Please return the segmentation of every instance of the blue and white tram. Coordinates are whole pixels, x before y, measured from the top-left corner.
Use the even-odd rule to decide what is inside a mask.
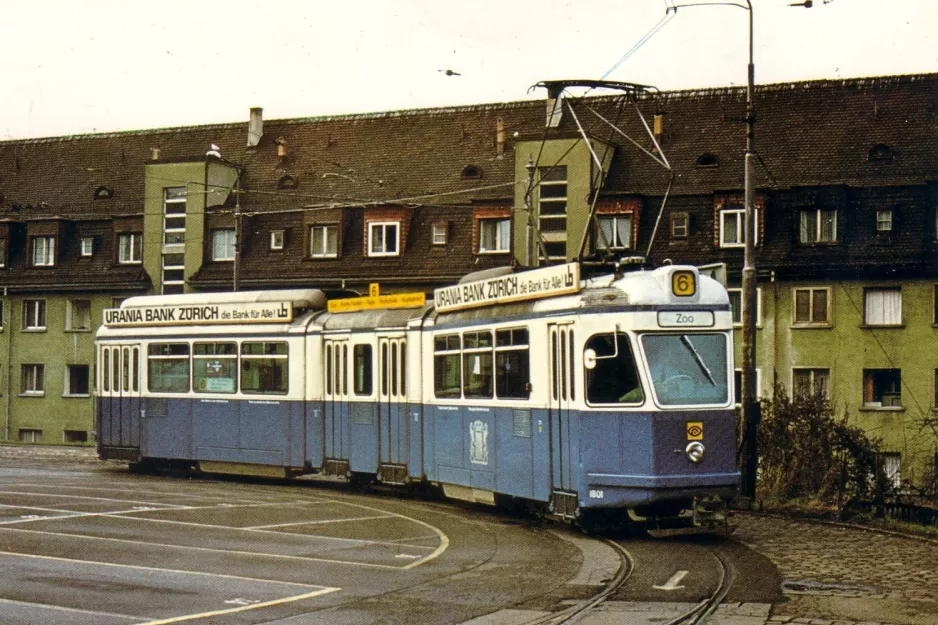
[[[661,524],[698,522],[701,500],[733,497],[738,484],[733,403],[732,318],[725,288],[686,265],[580,281],[575,263],[472,281],[435,292],[435,305],[329,313],[322,294],[312,289],[129,298],[117,309],[108,309],[97,339],[96,411],[99,456],[139,465],[180,466],[211,472],[274,476],[322,473],[394,484],[427,483],[440,486],[448,497],[491,503],[514,501],[572,518],[588,513],[650,519]]]

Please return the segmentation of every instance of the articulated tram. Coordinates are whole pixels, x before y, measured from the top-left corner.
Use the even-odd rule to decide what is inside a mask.
[[[691,266],[672,266],[581,280],[576,263],[475,279],[436,291],[430,304],[415,296],[379,296],[329,302],[315,289],[133,297],[105,313],[97,338],[96,418],[99,457],[127,461],[135,467],[179,467],[206,472],[281,477],[318,473],[392,485],[427,484],[440,487],[448,497],[495,504],[515,503],[573,519],[588,517],[645,519],[660,527],[699,524],[708,512],[701,502],[732,497],[737,488],[731,313],[726,289]]]

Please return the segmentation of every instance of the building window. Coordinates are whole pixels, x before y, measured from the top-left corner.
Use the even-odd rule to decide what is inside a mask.
[[[215,230],[212,234],[212,261],[233,261],[236,253],[235,247],[236,231],[233,229],[225,229],[223,230]]]
[[[44,330],[46,327],[46,304],[45,300],[24,300],[23,307],[23,326],[24,330]]]
[[[730,248],[743,247],[745,244],[744,231],[745,233],[745,208],[740,208],[736,209],[720,210],[720,248]],[[757,235],[758,231],[758,211],[753,208],[753,240],[754,244],[758,243]]]
[[[142,251],[143,235],[140,233],[122,233],[118,235],[118,263],[123,264],[136,264],[142,262]]]
[[[627,249],[631,247],[632,235],[632,214],[607,216],[604,215],[598,216],[599,229],[601,234],[599,245],[613,249]]]
[[[494,219],[479,219],[479,253],[501,253],[510,251],[510,218],[498,218]]]
[[[79,300],[68,300],[66,308],[66,329],[78,331],[89,331],[91,328],[91,300],[77,299]]]
[[[80,255],[83,257],[91,257],[93,254],[93,237],[82,237],[80,244]]]
[[[161,290],[162,294],[179,294],[184,292],[185,278],[184,254],[180,253],[169,253],[162,255],[162,275]]]
[[[64,443],[69,444],[73,444],[88,443],[88,431],[84,430],[65,430],[63,436]]]
[[[164,189],[164,207],[163,240],[164,245],[181,245],[185,244],[187,187],[170,187]]]
[[[44,364],[23,364],[21,367],[21,376],[20,393],[24,395],[44,395]]]
[[[437,246],[447,245],[448,235],[448,222],[436,222],[432,224],[432,245]]]
[[[863,369],[863,406],[868,407],[878,408],[885,407],[901,407],[901,369]]]
[[[270,232],[270,250],[275,251],[283,250],[285,238],[285,234],[283,230],[275,230]]]
[[[739,407],[742,403],[742,369],[734,369],[734,403]],[[755,369],[756,387],[756,398],[757,400],[761,398],[761,369]]]
[[[368,224],[368,256],[397,256],[399,253],[400,222],[375,222]]]
[[[792,371],[792,383],[793,397],[799,398],[818,397],[826,399],[830,398],[829,388],[830,380],[830,370],[826,368],[794,368]]]
[[[539,167],[538,202],[539,217],[538,223],[543,244],[549,258],[566,258],[567,192],[567,166]]]
[[[322,258],[324,257],[333,258],[338,256],[338,226],[334,225],[314,225],[310,227],[310,257],[315,258]]]
[[[55,237],[49,236],[38,236],[32,238],[32,249],[31,264],[34,266],[53,266],[55,258]]]
[[[890,209],[876,210],[876,228],[877,232],[890,232],[893,228],[893,211]]]
[[[877,454],[876,461],[876,466],[878,474],[884,481],[884,486],[897,490],[901,490],[901,455],[896,452],[882,452]]]
[[[5,300],[0,299],[0,331],[2,331],[4,323],[4,318]]]
[[[837,242],[837,210],[801,209],[800,214],[800,232],[799,241],[803,244],[828,243]]]
[[[830,320],[830,288],[796,288],[794,292],[794,325],[830,325]]]
[[[730,301],[733,325],[738,327],[742,325],[742,311],[743,307],[742,288],[727,288]],[[762,288],[756,288],[756,318],[755,322],[757,326],[761,326],[761,310]]]
[[[868,326],[898,326],[902,324],[902,307],[901,288],[868,288],[864,290],[864,324]]]
[[[18,432],[18,438],[20,442],[29,443],[39,443],[42,439],[42,429],[21,428]]]
[[[670,224],[671,238],[681,240],[687,239],[689,237],[690,229],[690,217],[688,212],[677,212],[670,215]]]
[[[90,367],[87,365],[66,365],[64,385],[65,391],[64,395],[69,396],[88,396],[90,387],[89,380]]]
[[[0,267],[5,267],[6,265],[7,240],[4,238],[0,238]]]

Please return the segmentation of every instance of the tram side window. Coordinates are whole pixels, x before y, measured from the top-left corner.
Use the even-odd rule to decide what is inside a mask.
[[[245,393],[274,394],[285,394],[288,390],[288,345],[284,342],[246,342],[241,344],[241,390]]]
[[[171,343],[167,344],[151,344],[148,348],[148,367],[149,391],[156,392],[184,393],[189,391],[189,369],[190,365],[189,356],[190,350],[188,344],[180,343]]]
[[[641,403],[644,397],[630,343],[625,333],[591,335],[586,343],[585,350],[592,350],[595,354],[595,367],[586,370],[587,401],[592,404],[629,403]]]
[[[215,393],[234,393],[237,389],[237,348],[235,342],[223,342],[221,343],[196,343],[193,347],[193,382],[196,392]]]
[[[527,328],[515,328],[496,331],[495,371],[496,375],[496,394],[497,398],[514,399],[528,399],[530,395],[530,383],[529,334]]]
[[[460,338],[458,334],[435,336],[434,345],[434,389],[436,398],[457,398],[461,396],[461,369]]]
[[[465,372],[464,381],[464,397],[469,398],[493,398],[493,339],[491,331],[483,331],[481,332],[466,332],[463,337],[463,368]]]
[[[103,385],[103,391],[108,392],[110,391],[110,348],[104,347],[102,350],[102,373],[101,377]]]
[[[356,344],[353,349],[354,383],[353,388],[355,395],[368,396],[372,394],[373,386],[373,369],[372,346],[365,344]]]

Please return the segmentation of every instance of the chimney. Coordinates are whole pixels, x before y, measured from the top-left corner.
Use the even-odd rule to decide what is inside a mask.
[[[263,109],[260,107],[252,107],[250,110],[250,117],[248,129],[247,147],[255,147],[258,145],[263,133],[263,120],[262,115]]]
[[[502,118],[497,118],[496,123],[496,158],[501,158],[504,156],[505,144],[505,133],[504,122]]]
[[[156,147],[152,147],[154,148],[151,148],[151,160],[156,161],[158,161],[160,157],[160,148]]]
[[[557,93],[555,97],[550,97],[547,99],[546,124],[548,128],[555,128],[559,127],[561,121],[563,110],[563,105],[561,93]]]
[[[655,140],[660,147],[663,139],[664,123],[664,113],[656,113],[653,118],[653,132]]]

